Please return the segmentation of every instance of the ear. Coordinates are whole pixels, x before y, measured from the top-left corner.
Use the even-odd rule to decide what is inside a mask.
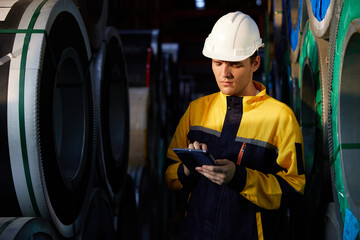
[[[252,71],[254,72],[260,67],[260,63],[261,59],[260,56],[256,56],[256,58],[255,58],[253,63],[252,64]]]

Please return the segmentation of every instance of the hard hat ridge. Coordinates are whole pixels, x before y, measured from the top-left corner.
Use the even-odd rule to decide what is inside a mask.
[[[254,20],[250,16],[238,11],[236,12],[229,13],[220,18],[215,24],[211,32],[205,42],[203,50],[203,54],[207,57],[220,60],[229,61],[241,61],[251,56],[259,48],[264,46],[260,37],[259,30]]]

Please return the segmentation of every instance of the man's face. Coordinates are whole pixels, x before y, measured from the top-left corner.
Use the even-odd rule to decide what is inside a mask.
[[[258,69],[260,62],[260,58],[258,55],[254,61],[251,65],[250,58],[237,62],[231,62],[212,59],[212,67],[218,86],[223,94],[233,96],[245,96],[252,95],[254,90],[252,82],[253,73]]]

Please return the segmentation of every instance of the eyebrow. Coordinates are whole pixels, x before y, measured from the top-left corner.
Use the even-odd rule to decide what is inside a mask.
[[[241,61],[236,62],[226,61],[214,59],[212,59],[212,62],[217,63],[227,63],[232,66],[237,65],[243,66],[245,64]]]

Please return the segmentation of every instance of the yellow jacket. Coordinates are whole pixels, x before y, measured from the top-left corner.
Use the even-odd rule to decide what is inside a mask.
[[[280,215],[279,209],[281,205],[291,202],[303,194],[305,183],[302,134],[296,119],[291,109],[286,105],[268,96],[265,88],[261,83],[253,82],[260,93],[255,96],[235,97],[225,95],[220,92],[203,97],[191,102],[187,110],[181,119],[168,149],[167,157],[175,162],[167,168],[165,176],[168,187],[174,191],[186,187],[190,189],[192,193],[189,202],[187,217],[184,228],[185,235],[192,236],[188,239],[200,239],[205,233],[210,237],[205,239],[220,239],[230,234],[231,239],[236,239],[233,231],[239,232],[236,236],[246,239],[261,239],[265,236],[275,236],[280,228],[280,222],[273,221]],[[207,145],[209,150],[216,159],[228,159],[236,163],[236,169],[234,177],[227,186],[218,186],[205,178],[195,173],[190,178],[185,176],[181,162],[172,149],[176,147],[181,148],[187,148],[189,143],[196,140]],[[236,222],[234,229],[229,226]],[[217,212],[214,216],[210,211]],[[239,154],[242,147],[243,153]],[[204,223],[196,223],[200,220]]]

